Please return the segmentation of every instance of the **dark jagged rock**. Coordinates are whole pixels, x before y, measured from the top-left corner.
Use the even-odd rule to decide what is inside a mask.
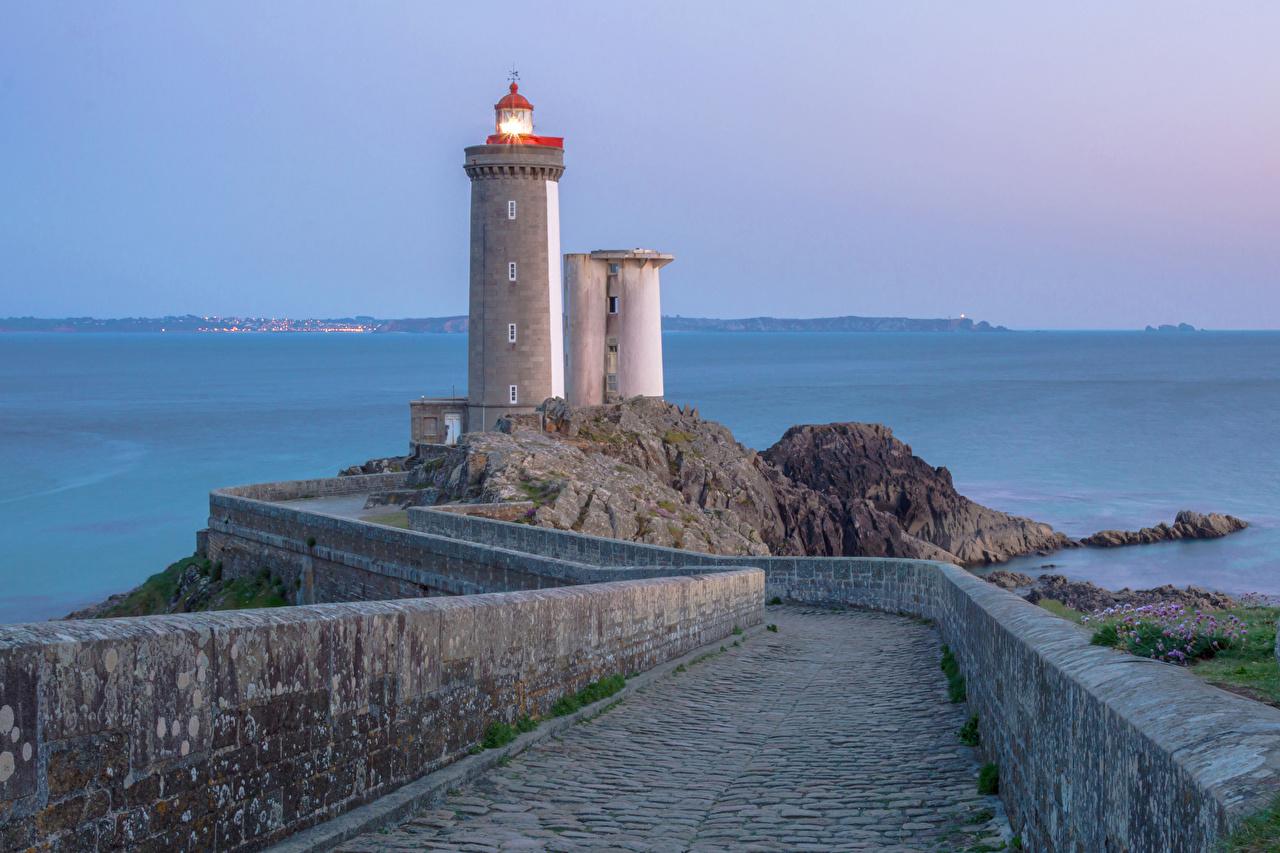
[[[948,469],[932,466],[913,454],[909,446],[895,438],[888,427],[876,424],[843,423],[814,426],[795,426],[762,455],[791,480],[850,503],[862,500],[878,511],[895,517],[906,535],[930,542],[951,554],[963,565],[998,563],[1015,556],[1075,546],[1075,542],[1047,525],[994,510],[972,501],[956,492]]]
[[[1171,541],[1219,538],[1247,528],[1247,522],[1234,516],[1216,513],[1203,514],[1187,510],[1178,512],[1172,525],[1162,523],[1136,531],[1104,530],[1082,539],[1080,543],[1093,547],[1115,547],[1139,544],[1149,544]]]

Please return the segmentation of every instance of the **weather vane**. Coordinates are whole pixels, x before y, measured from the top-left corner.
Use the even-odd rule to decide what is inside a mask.
[[[514,63],[508,75],[508,81],[514,83],[518,83],[519,79],[519,73]]]

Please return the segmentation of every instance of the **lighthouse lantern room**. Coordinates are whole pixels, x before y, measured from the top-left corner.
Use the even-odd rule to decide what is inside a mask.
[[[495,104],[495,132],[486,139],[486,144],[531,145],[559,148],[563,148],[563,138],[538,136],[533,133],[533,104],[519,92],[518,82],[512,81],[509,87],[509,92]]]

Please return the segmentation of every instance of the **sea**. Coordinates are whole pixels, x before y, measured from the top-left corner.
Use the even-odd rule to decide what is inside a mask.
[[[1250,521],[1250,529],[1222,540],[1062,552],[1006,564],[1031,574],[1054,572],[1115,588],[1194,584],[1226,591],[1280,594],[1280,332],[1013,332],[984,334],[908,333],[668,333],[664,340],[667,397],[728,425],[747,446],[766,449],[792,424],[856,421],[885,423],[929,463],[948,467],[960,492],[995,508],[1045,521],[1075,537],[1106,528],[1133,529],[1172,519],[1181,508],[1232,513]],[[25,334],[0,334],[0,622],[45,620],[130,587],[194,549],[195,531],[205,525],[209,489],[244,483],[332,475],[345,465],[407,451],[409,398],[465,391],[467,336],[443,334]]]

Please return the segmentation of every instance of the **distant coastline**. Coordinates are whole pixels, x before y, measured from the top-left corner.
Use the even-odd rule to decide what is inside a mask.
[[[195,333],[218,334],[253,333],[467,333],[469,318],[465,315],[439,317],[387,319],[364,316],[317,319],[307,319],[181,315],[158,317],[98,318],[86,317],[51,318],[17,317],[0,318],[0,332],[91,333]],[[964,317],[929,319],[848,316],[809,318],[758,317],[729,319],[677,316],[662,317],[663,331],[745,332],[1006,332],[1008,328]]]

